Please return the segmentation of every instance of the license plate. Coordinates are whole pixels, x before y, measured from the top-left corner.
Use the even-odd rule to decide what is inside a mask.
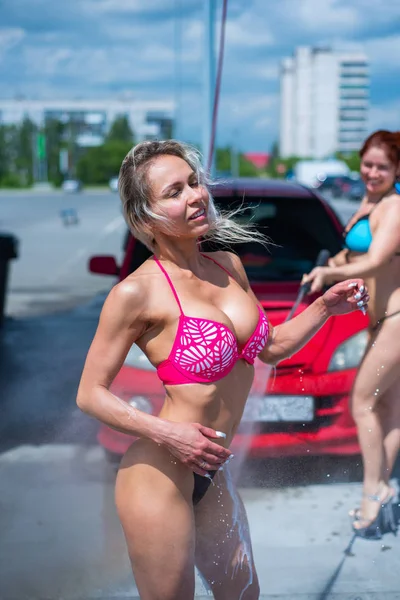
[[[262,422],[311,422],[314,418],[314,398],[310,396],[267,396],[260,398],[248,398],[243,416],[241,421]]]

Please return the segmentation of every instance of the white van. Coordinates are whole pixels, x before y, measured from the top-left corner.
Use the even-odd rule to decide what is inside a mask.
[[[312,188],[319,187],[320,182],[324,180],[326,176],[331,175],[335,176],[344,175],[350,175],[350,170],[346,163],[343,161],[335,159],[330,159],[328,160],[301,160],[293,167],[294,175],[293,179],[297,182]]]

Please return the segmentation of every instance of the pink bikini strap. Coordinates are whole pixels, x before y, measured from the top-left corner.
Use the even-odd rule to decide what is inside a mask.
[[[181,304],[173,284],[168,274],[165,269],[161,264],[159,260],[154,256],[153,257],[156,263],[164,274],[166,278],[175,297],[177,303],[179,307],[181,314],[184,315]]]
[[[235,277],[223,266],[213,258],[209,256],[202,253],[201,254],[202,256],[212,261],[223,270],[233,279],[235,279]]]

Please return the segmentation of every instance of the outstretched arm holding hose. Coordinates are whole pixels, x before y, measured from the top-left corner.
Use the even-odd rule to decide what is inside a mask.
[[[330,316],[346,314],[355,310],[364,310],[369,300],[368,293],[361,279],[345,280],[333,286],[322,296],[316,299],[311,305],[295,318],[275,327],[269,342],[259,357],[263,362],[274,365],[298,352],[317,332],[325,323]]]
[[[301,287],[298,298],[293,308],[285,322],[271,329],[268,343],[258,357],[264,363],[274,365],[291,356],[301,349],[317,332],[325,323],[330,316],[345,314],[357,310],[365,311],[370,297],[362,279],[351,279],[339,283],[333,286],[296,317],[290,320],[290,318],[302,297],[309,292],[310,284],[305,282]],[[244,268],[238,256],[229,253],[236,272],[240,278],[240,284],[257,304],[261,305],[251,288]],[[316,262],[317,266],[325,263],[330,255],[327,251],[321,251]]]

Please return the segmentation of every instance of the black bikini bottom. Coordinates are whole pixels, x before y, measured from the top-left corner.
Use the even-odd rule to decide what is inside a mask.
[[[193,473],[194,477],[194,488],[192,497],[193,505],[197,505],[206,493],[208,489],[211,484],[211,480],[207,477],[200,476],[196,473]],[[209,474],[212,478],[216,475],[217,471],[213,470],[209,470]]]
[[[398,314],[400,314],[400,310],[385,316],[378,320],[375,325],[370,329],[373,331],[375,331],[383,322],[385,320],[394,316]]]

